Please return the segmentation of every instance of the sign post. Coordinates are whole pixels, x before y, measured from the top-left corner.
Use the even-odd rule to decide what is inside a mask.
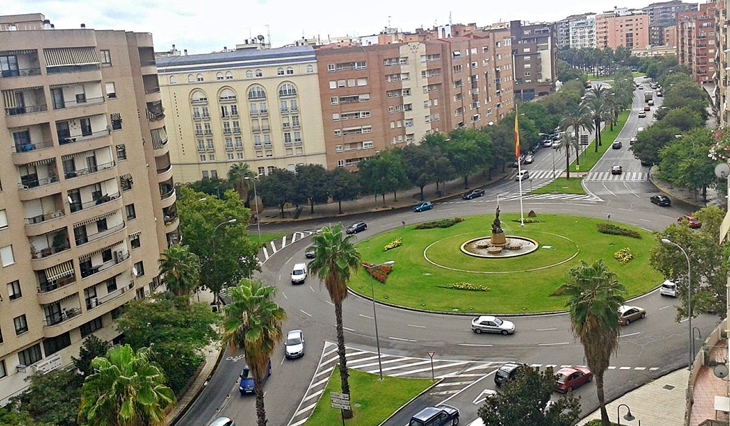
[[[341,417],[343,426],[345,425],[344,414],[343,410],[351,410],[350,401],[350,395],[345,393],[340,393],[330,392],[330,397],[331,407],[334,408],[340,409],[341,413]]]
[[[432,381],[434,381],[435,380],[434,373],[433,358],[435,354],[435,352],[427,352],[430,358],[431,367],[432,377]]]

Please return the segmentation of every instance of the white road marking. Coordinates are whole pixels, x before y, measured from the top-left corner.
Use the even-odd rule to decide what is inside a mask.
[[[408,324],[406,325],[410,327],[421,328],[426,328],[426,326],[419,325]]]
[[[394,340],[400,341],[413,342],[417,342],[417,340],[404,338],[394,337],[390,336],[387,338]]]
[[[550,331],[557,330],[557,328],[546,328],[542,329],[536,329],[536,331]]]
[[[620,335],[620,337],[627,337],[634,336],[640,334],[640,332],[634,332],[636,333],[624,334]]]
[[[368,319],[371,320],[373,319],[373,317],[362,314],[359,314],[360,317],[363,317]]]
[[[491,347],[494,345],[488,344],[474,344],[466,343],[462,343],[457,345],[460,345],[458,346],[476,347]]]
[[[351,332],[355,332],[355,330],[351,328],[345,327],[343,325],[343,329]]]
[[[538,344],[538,346],[554,346],[563,345],[567,345],[571,342],[561,342],[557,343],[546,343]]]
[[[312,315],[303,310],[300,309],[300,313],[301,312],[306,315],[312,317]]]

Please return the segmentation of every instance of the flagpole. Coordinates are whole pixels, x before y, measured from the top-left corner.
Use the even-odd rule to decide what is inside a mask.
[[[524,219],[523,206],[522,191],[523,193],[522,184],[523,177],[521,173],[520,148],[519,137],[518,112],[516,104],[515,106],[515,130],[514,128],[515,136],[514,134],[515,142],[515,149],[516,161],[518,165],[519,194],[520,208],[520,219],[521,227],[524,227]]]

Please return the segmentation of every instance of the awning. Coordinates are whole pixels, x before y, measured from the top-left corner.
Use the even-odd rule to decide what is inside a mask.
[[[91,152],[89,151],[79,151],[81,152],[76,152],[72,154],[63,155],[62,158],[62,160],[67,160],[71,159],[75,157],[85,156]],[[93,154],[93,152],[90,153]]]
[[[73,226],[74,229],[83,226],[96,222],[100,220],[111,216],[115,214],[117,211],[115,210],[86,220],[76,223]]]
[[[72,261],[68,261],[52,267],[45,270],[46,277],[48,281],[54,281],[61,278],[75,274],[74,273],[73,265]]]
[[[1,52],[0,53],[0,54],[4,56],[7,55],[22,55],[27,54],[36,53],[36,50],[24,49],[26,50],[5,50]]]
[[[35,161],[28,163],[25,164],[25,166],[35,166],[40,165],[49,164],[55,161],[55,158],[50,158],[48,159],[44,159]]]
[[[136,231],[138,232],[135,232],[129,235],[130,239],[133,238],[134,238],[140,235],[141,233],[141,231]]]
[[[99,64],[95,49],[91,47],[78,47],[74,48],[54,48],[44,49],[43,51],[47,67],[51,67],[75,65]]]

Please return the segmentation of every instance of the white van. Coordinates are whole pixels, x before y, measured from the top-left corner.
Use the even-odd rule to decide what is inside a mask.
[[[676,283],[675,283],[670,280],[666,280],[661,284],[660,289],[660,295],[664,296],[677,297],[678,295],[678,291]]]
[[[294,265],[291,275],[291,280],[292,284],[300,284],[305,282],[307,275],[307,265],[304,263],[298,263]]]

